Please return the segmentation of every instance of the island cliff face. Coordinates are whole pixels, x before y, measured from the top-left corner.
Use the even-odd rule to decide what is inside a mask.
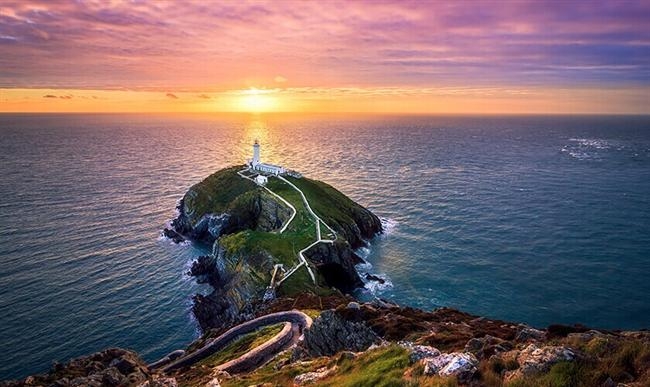
[[[236,166],[218,171],[192,187],[185,193],[178,206],[178,215],[172,222],[172,230],[165,230],[165,234],[177,241],[183,237],[212,245],[212,255],[199,257],[193,264],[190,272],[199,282],[211,285],[213,290],[209,295],[194,295],[193,311],[202,329],[221,328],[251,318],[264,296],[276,264],[283,264],[283,275],[300,264],[298,252],[317,240],[316,227],[297,191],[288,184],[270,177],[268,188],[293,204],[294,210],[266,189],[238,174],[243,166]],[[363,282],[355,269],[355,265],[364,261],[353,252],[382,230],[379,218],[329,185],[305,178],[286,178],[303,192],[315,214],[336,233],[333,242],[316,244],[304,252],[309,267],[315,270],[316,283],[309,278],[305,267],[299,267],[276,291],[282,295],[290,295],[307,290],[323,294],[330,294],[333,288],[345,293],[362,286]],[[279,230],[291,220],[286,231],[282,234]],[[327,229],[322,222],[323,235]]]

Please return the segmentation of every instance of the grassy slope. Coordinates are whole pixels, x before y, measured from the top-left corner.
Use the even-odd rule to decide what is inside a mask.
[[[276,370],[276,364],[283,361],[283,357],[276,359],[253,373],[238,376],[220,381],[223,387],[241,387],[266,383],[275,386],[292,386],[295,376],[308,372],[313,372],[323,368],[331,369],[336,368],[330,375],[314,384],[320,386],[344,387],[407,386],[456,386],[454,378],[448,379],[428,377],[423,377],[420,370],[415,370],[406,378],[404,374],[409,368],[409,356],[406,350],[395,345],[388,346],[365,352],[353,360],[338,356],[318,358],[310,362],[297,362]]]
[[[527,377],[507,383],[503,382],[503,372],[512,368],[495,360],[482,360],[474,384],[489,387],[588,387],[602,385],[609,377],[617,383],[636,382],[635,386],[650,386],[650,348],[637,340],[625,338],[610,340],[596,339],[583,344],[572,343],[570,339],[564,338],[554,344],[568,345],[581,351],[585,357],[573,362],[561,362],[554,365],[549,372]],[[385,347],[367,351],[352,359],[339,356],[317,358],[310,362],[289,364],[277,370],[276,364],[284,358],[277,359],[252,373],[221,381],[223,386],[246,386],[267,383],[276,386],[291,386],[296,375],[326,369],[335,369],[327,376],[313,385],[337,387],[356,386],[456,386],[460,385],[454,377],[446,378],[423,375],[423,368],[422,364],[409,365],[407,350],[393,344]]]
[[[254,332],[245,335],[227,346],[222,350],[203,360],[199,364],[210,366],[216,366],[237,358],[243,355],[252,349],[264,343],[272,338],[282,330],[284,324],[275,324],[275,325],[264,327]]]
[[[199,183],[191,187],[190,191],[195,193],[197,196],[185,195],[186,206],[194,209],[192,216],[193,223],[207,213],[213,213],[217,214],[222,213],[226,210],[231,202],[244,193],[257,189],[257,186],[252,182],[237,175],[237,171],[241,170],[244,166],[235,166],[221,170],[209,176]]]
[[[220,243],[231,255],[243,252],[258,252],[265,251],[272,255],[277,261],[285,266],[285,270],[289,270],[299,263],[298,252],[316,240],[315,222],[307,210],[298,192],[287,184],[277,179],[271,178],[267,187],[281,196],[296,208],[296,216],[283,234],[276,233],[247,230],[231,235],[224,236],[220,239]],[[285,295],[299,293],[308,290],[320,292],[320,289],[315,288],[305,268],[300,268],[277,290]]]
[[[326,183],[306,178],[297,179],[290,177],[286,178],[301,189],[310,202],[310,205],[316,214],[333,228],[337,224],[350,223],[354,223],[353,219],[349,217],[346,213],[353,213],[360,208],[357,204],[342,193]]]

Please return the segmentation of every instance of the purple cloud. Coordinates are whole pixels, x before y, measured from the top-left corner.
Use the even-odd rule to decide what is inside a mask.
[[[181,6],[172,2],[55,2],[40,0],[5,0],[0,10],[0,87],[29,87],[172,90],[177,89],[200,91],[207,89],[241,88],[252,80],[262,86],[273,85],[278,73],[291,79],[292,85],[315,86],[502,85],[615,85],[650,86],[650,1],[595,2],[571,0],[560,2],[524,1],[436,2],[408,1],[364,1],[292,2],[258,1],[251,3],[189,1]]]

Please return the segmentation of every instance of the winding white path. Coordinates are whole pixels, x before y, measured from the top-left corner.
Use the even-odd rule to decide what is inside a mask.
[[[337,237],[336,232],[328,225],[314,212],[310,206],[308,201],[303,192],[296,186],[285,178],[281,176],[277,176],[277,178],[283,181],[288,184],[292,187],[299,192],[308,211],[315,219],[316,226],[317,230],[317,240],[324,242],[329,242],[333,243]],[[334,240],[324,240],[321,238],[320,223],[326,226],[334,237]]]
[[[304,253],[314,246],[321,242],[333,244],[337,238],[336,232],[315,213],[309,204],[309,202],[301,189],[288,180],[281,176],[277,175],[275,177],[289,185],[299,193],[306,208],[311,216],[313,217],[316,228],[316,241],[298,252],[300,263],[289,271],[277,284],[274,284],[275,274],[269,286],[270,290],[281,284],[293,274],[297,270],[301,267],[305,266],[314,284],[317,284],[315,276],[304,255]],[[297,212],[294,206],[280,195],[274,192],[265,186],[261,186],[267,191],[287,205],[292,211],[292,215],[286,223],[278,233],[283,233],[294,219]],[[322,223],[327,228],[334,239],[322,239],[321,229],[320,224]],[[250,170],[248,168],[237,172],[238,175],[257,184],[253,178],[247,176],[242,173]]]
[[[304,330],[311,326],[312,320],[309,316],[297,310],[292,310],[269,314],[243,323],[230,329],[218,337],[209,341],[201,348],[189,354],[184,354],[178,358],[171,360],[169,356],[149,365],[149,369],[160,369],[164,372],[168,373],[177,369],[187,367],[220,351],[228,345],[241,337],[262,327],[281,323],[285,323],[282,331],[266,342],[237,358],[215,367],[230,373],[238,373],[252,370],[264,364],[278,353],[298,342]]]

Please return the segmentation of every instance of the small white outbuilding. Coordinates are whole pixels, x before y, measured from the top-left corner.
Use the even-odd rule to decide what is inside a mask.
[[[258,185],[263,186],[267,184],[268,180],[267,176],[259,175],[255,177],[255,181]]]

